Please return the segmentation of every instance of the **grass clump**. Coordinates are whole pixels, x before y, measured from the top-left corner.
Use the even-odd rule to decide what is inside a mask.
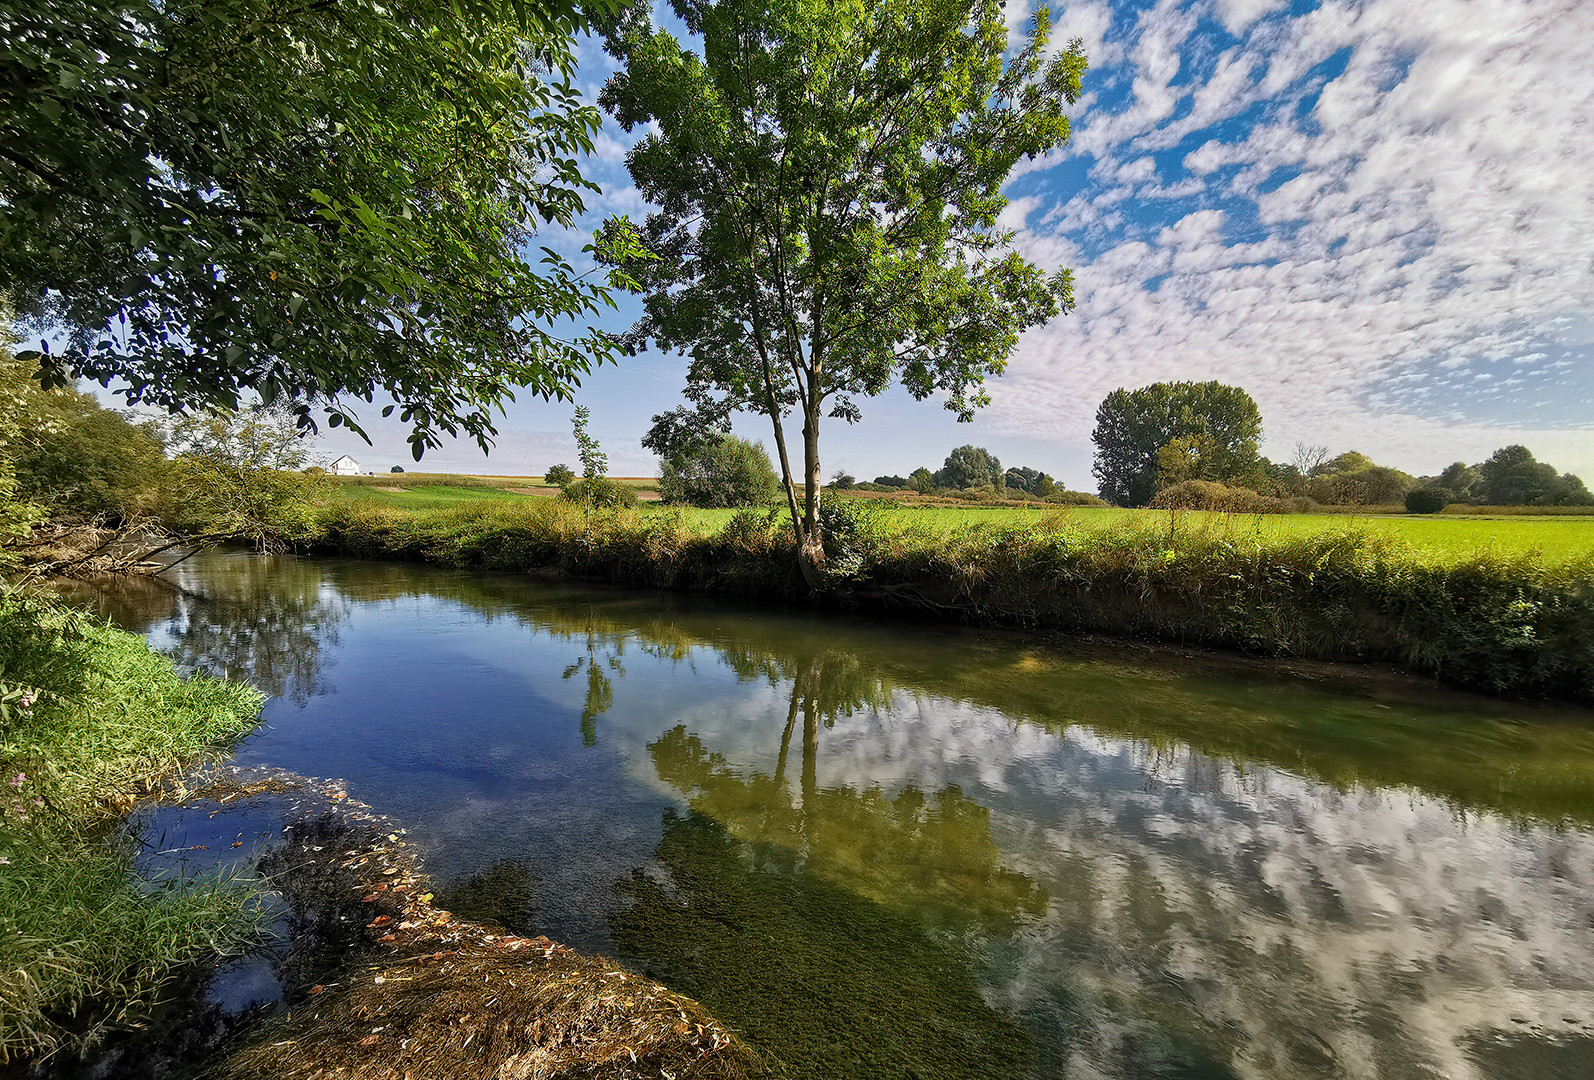
[[[135,875],[131,845],[115,835],[114,822],[141,797],[156,792],[166,777],[252,727],[264,698],[256,690],[198,675],[185,681],[138,637],[99,625],[53,602],[11,594],[0,596],[0,682],[8,697],[0,721],[0,1062],[29,1059],[92,1042],[106,1028],[132,1021],[187,964],[239,950],[254,930],[245,889],[218,881],[151,883]]]

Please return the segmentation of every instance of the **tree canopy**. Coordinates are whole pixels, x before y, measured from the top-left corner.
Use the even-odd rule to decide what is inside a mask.
[[[493,411],[522,386],[544,397],[566,397],[581,374],[611,354],[612,343],[578,324],[606,304],[619,276],[592,282],[547,247],[528,260],[521,252],[536,228],[571,226],[592,186],[577,169],[600,119],[571,83],[571,41],[583,18],[570,0],[70,0],[15,0],[0,23],[0,271],[34,344],[21,355],[38,362],[52,335],[64,335],[65,347],[41,372],[47,380],[124,380],[128,399],[177,411],[237,404],[250,393],[291,404],[301,425],[322,408],[330,425],[351,424],[351,402],[388,398],[409,424],[415,457],[443,435],[467,434],[488,445]],[[606,234],[622,246],[631,233],[617,223]]]
[[[1520,445],[1511,445],[1498,450],[1487,460],[1474,467],[1479,478],[1473,492],[1481,502],[1491,505],[1590,505],[1594,500],[1581,478],[1571,474],[1559,474],[1553,466],[1537,461],[1531,451]]]
[[[1004,472],[999,459],[984,448],[966,444],[951,451],[940,470],[935,473],[933,479],[936,487],[965,488],[991,485],[1000,486],[1004,478]]]
[[[775,497],[780,485],[768,455],[762,445],[725,433],[717,441],[697,448],[692,453],[663,461],[658,489],[661,500],[667,503],[683,503],[701,507],[741,507],[765,504]]]
[[[720,427],[734,410],[759,411],[772,421],[776,452],[807,572],[824,561],[818,515],[821,418],[860,419],[862,401],[898,382],[919,400],[939,393],[962,420],[985,402],[983,379],[1001,372],[1020,332],[1073,307],[1071,275],[1045,272],[1014,253],[996,218],[1008,202],[1000,190],[1014,164],[1063,144],[1070,130],[1064,106],[1077,100],[1086,63],[1080,44],[1050,49],[1051,16],[1042,7],[1023,48],[1009,61],[1003,7],[994,0],[893,0],[813,6],[785,0],[672,0],[672,9],[703,47],[693,53],[634,8],[611,29],[606,46],[622,65],[599,99],[628,132],[652,124],[627,159],[641,196],[661,208],[647,219],[642,242],[658,259],[623,262],[645,290],[644,314],[623,340],[631,351],[653,346],[690,355],[686,395],[703,427]],[[793,468],[782,422],[788,413],[801,418],[802,472]],[[804,506],[799,512],[794,477],[802,477]]]
[[[1188,440],[1175,448],[1175,455],[1199,456],[1204,479],[1221,481],[1249,473],[1257,467],[1261,420],[1256,403],[1244,390],[1214,381],[1202,383],[1180,382],[1157,383],[1133,390],[1117,389],[1107,396],[1098,408],[1092,438],[1097,447],[1092,468],[1103,498],[1118,505],[1139,506],[1148,503],[1158,487],[1160,450],[1179,439]]]

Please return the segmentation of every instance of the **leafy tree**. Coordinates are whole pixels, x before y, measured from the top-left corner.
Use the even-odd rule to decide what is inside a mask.
[[[543,479],[546,484],[563,488],[575,479],[575,474],[571,467],[565,464],[556,464],[548,468]]]
[[[1416,479],[1403,471],[1378,465],[1361,452],[1349,451],[1322,463],[1306,486],[1307,493],[1314,501],[1332,505],[1384,505],[1402,502],[1406,494],[1418,486]]]
[[[47,508],[51,514],[85,517],[107,515],[124,520],[154,506],[169,469],[162,439],[151,424],[135,424],[118,412],[104,408],[93,396],[67,388],[38,395],[32,418],[49,420],[20,439],[15,457],[19,494]]]
[[[1348,451],[1322,463],[1314,472],[1315,475],[1327,475],[1337,473],[1358,473],[1375,466],[1375,462],[1364,454],[1356,451]]]
[[[1004,475],[1004,482],[1006,487],[1032,495],[1042,496],[1053,493],[1056,489],[1055,481],[1048,475],[1032,468],[1024,467],[1010,467]]]
[[[233,413],[209,412],[187,414],[173,422],[166,442],[174,451],[164,517],[180,529],[212,539],[233,538],[251,540],[262,550],[278,547],[310,529],[311,497],[320,480],[299,471],[309,458],[309,447],[290,407],[279,405],[257,405]]]
[[[878,485],[887,487],[902,488],[908,486],[908,481],[904,477],[896,475],[882,475],[875,478],[873,482]]]
[[[575,411],[573,422],[573,434],[578,447],[578,456],[583,466],[583,477],[589,479],[605,477],[607,473],[607,456],[601,451],[598,441],[588,433],[587,428],[590,418],[590,410],[585,406],[578,406]]]
[[[935,487],[934,476],[927,468],[921,467],[914,470],[908,478],[908,486],[920,494],[928,493]]]
[[[818,585],[824,554],[819,514],[821,421],[826,415],[856,423],[861,402],[898,381],[918,400],[939,393],[962,420],[987,401],[982,380],[1002,371],[1020,332],[1074,306],[1070,273],[1047,275],[1010,249],[1011,234],[996,228],[1004,182],[1015,163],[1063,144],[1070,130],[1063,106],[1077,100],[1086,63],[1079,42],[1052,51],[1050,13],[1041,8],[1025,46],[1009,61],[1002,6],[992,0],[887,0],[874,4],[808,6],[747,0],[672,0],[673,11],[703,45],[693,54],[636,8],[612,28],[605,46],[622,65],[599,99],[627,131],[652,124],[627,160],[640,194],[663,209],[649,216],[642,239],[657,260],[622,262],[644,288],[644,314],[623,340],[631,351],[653,346],[690,355],[686,394],[703,426],[716,425],[734,410],[755,410],[769,419],[806,577]],[[791,464],[783,420],[792,413],[802,422],[801,472]]]
[[[990,485],[1001,486],[1004,474],[999,460],[986,449],[967,444],[953,450],[946,459],[942,468],[934,474],[933,481],[936,487],[966,488]]]
[[[36,365],[16,357],[13,348],[17,339],[10,331],[8,318],[0,318],[0,572],[13,568],[17,561],[13,545],[30,535],[34,526],[43,516],[43,509],[18,496],[14,461],[24,431],[38,433],[48,430],[48,422],[37,421],[40,392],[30,377]],[[4,316],[3,297],[0,297],[0,316]]]
[[[390,473],[404,473],[405,469],[401,466],[395,465],[390,468]]]
[[[1553,467],[1537,461],[1525,446],[1511,445],[1498,450],[1486,461],[1476,467],[1480,477],[1479,494],[1482,502],[1489,505],[1526,505],[1542,500],[1559,478]]]
[[[1416,481],[1411,475],[1391,467],[1376,465],[1353,474],[1361,484],[1363,502],[1368,505],[1385,505],[1402,502],[1406,493],[1416,487]]]
[[[1555,500],[1555,505],[1582,506],[1594,505],[1594,496],[1581,478],[1573,474],[1566,473],[1559,478]]]
[[[1156,486],[1159,490],[1192,480],[1219,481],[1225,459],[1224,448],[1211,436],[1204,431],[1193,434],[1178,436],[1159,448],[1156,455],[1157,469]]]
[[[1452,493],[1457,501],[1471,501],[1475,490],[1481,481],[1481,476],[1476,467],[1466,465],[1463,461],[1457,461],[1448,466],[1436,479],[1436,486]]]
[[[843,470],[837,470],[833,475],[831,479],[831,486],[836,490],[850,490],[856,483],[856,478]]]
[[[1092,470],[1099,482],[1102,497],[1119,505],[1145,505],[1155,492],[1158,479],[1158,452],[1178,438],[1199,437],[1202,465],[1213,480],[1223,481],[1249,472],[1257,462],[1257,444],[1261,434],[1261,417],[1255,402],[1244,390],[1213,381],[1204,383],[1157,383],[1134,390],[1117,389],[1107,396],[1098,408],[1092,437],[1097,447]]]
[[[679,460],[666,460],[661,467],[659,492],[662,501],[712,508],[762,505],[773,499],[779,490],[779,482],[764,446],[726,434],[716,443]]]
[[[492,410],[523,386],[544,397],[567,397],[580,375],[613,353],[610,338],[594,332],[573,341],[548,329],[557,320],[588,317],[607,305],[623,274],[591,282],[546,247],[527,260],[525,244],[538,226],[567,227],[583,212],[583,192],[596,189],[577,170],[600,120],[572,83],[572,37],[583,21],[571,0],[419,0],[282,3],[271,0],[17,0],[7,5],[0,57],[0,275],[29,326],[65,332],[67,345],[44,378],[60,385],[75,376],[126,380],[126,397],[175,411],[236,406],[248,392],[291,405],[302,425],[321,407],[332,426],[351,423],[350,402],[388,396],[409,424],[414,455],[460,431],[488,444]],[[617,221],[605,234],[623,249],[635,232]]]

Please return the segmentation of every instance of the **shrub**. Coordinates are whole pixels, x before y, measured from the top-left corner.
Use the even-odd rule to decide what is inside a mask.
[[[1060,489],[1042,497],[1044,502],[1052,504],[1075,506],[1105,507],[1111,505],[1094,494]]]
[[[1406,493],[1404,501],[1407,512],[1413,514],[1431,514],[1441,511],[1449,500],[1449,493],[1441,489],[1427,488],[1417,488]]]
[[[604,477],[574,479],[562,486],[559,498],[574,503],[591,502],[594,506],[614,508],[632,507],[637,503],[636,490],[621,481]]]
[[[876,486],[887,488],[902,488],[908,486],[908,481],[904,477],[896,475],[882,475],[875,478],[873,482]]]
[[[684,504],[706,508],[722,508],[763,504],[774,498],[779,490],[779,481],[763,445],[726,434],[717,442],[676,460],[667,460],[661,468],[658,490],[663,501],[672,504]]]
[[[1310,504],[1310,500],[1275,498],[1261,495],[1246,488],[1230,487],[1212,481],[1192,480],[1170,486],[1157,493],[1150,503],[1151,508],[1255,514],[1298,512],[1299,503]]]
[[[566,464],[555,464],[548,469],[544,475],[544,484],[564,488],[576,479],[574,471]]]
[[[390,473],[395,473],[400,474],[406,471],[401,465],[395,465],[390,468]]]

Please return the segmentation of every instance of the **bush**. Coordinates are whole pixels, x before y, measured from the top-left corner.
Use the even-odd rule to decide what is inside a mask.
[[[1042,501],[1052,504],[1076,506],[1105,507],[1111,505],[1097,496],[1088,493],[1066,490],[1056,490],[1044,496]]]
[[[1439,512],[1448,503],[1450,494],[1442,489],[1418,488],[1408,492],[1404,500],[1406,511],[1412,514],[1430,514]]]
[[[764,504],[774,498],[779,490],[779,482],[764,446],[726,434],[717,442],[676,461],[666,461],[662,467],[658,488],[662,501],[671,504],[683,504],[706,508],[724,508]]]
[[[1301,512],[1301,506],[1310,507],[1310,500],[1299,498],[1284,499],[1264,496],[1245,488],[1230,487],[1212,481],[1192,480],[1170,486],[1157,493],[1150,503],[1151,508],[1254,514],[1279,514]]]
[[[563,485],[559,498],[574,503],[583,503],[589,500],[595,506],[611,508],[633,507],[638,501],[635,489],[621,481],[605,477],[575,479]]]
[[[902,488],[908,486],[908,482],[906,478],[896,475],[882,475],[875,478],[872,484],[885,488]]]
[[[576,479],[574,471],[566,464],[555,464],[546,471],[543,478],[545,484],[564,488]]]
[[[103,407],[91,396],[70,389],[41,395],[37,414],[29,419],[30,438],[17,440],[14,459],[18,498],[45,506],[52,514],[89,518],[101,515],[123,520],[154,508],[169,468],[161,437],[151,425],[135,425],[118,413]]]
[[[395,465],[390,468],[390,473],[403,474],[406,470],[401,465]]]

